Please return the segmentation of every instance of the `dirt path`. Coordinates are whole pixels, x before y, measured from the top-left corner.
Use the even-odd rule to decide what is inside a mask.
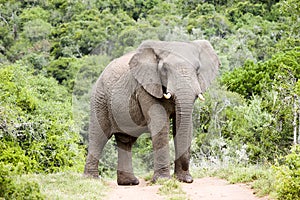
[[[181,184],[182,189],[186,192],[186,199],[195,200],[266,200],[269,198],[259,198],[254,195],[252,190],[245,184],[230,184],[226,181],[221,179],[208,177],[194,180],[193,184]],[[107,199],[114,200],[152,200],[169,199],[165,196],[158,195],[158,189],[162,186],[156,185],[149,186],[144,180],[140,180],[140,184],[137,186],[119,186],[115,183],[109,183],[112,189],[107,195]]]

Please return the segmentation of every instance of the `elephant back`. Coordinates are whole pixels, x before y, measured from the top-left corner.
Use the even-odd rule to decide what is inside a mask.
[[[100,76],[98,80],[99,83],[97,84],[101,84],[104,88],[101,88],[110,91],[113,87],[120,79],[122,75],[128,74],[128,73],[130,69],[128,64],[135,52],[131,52],[127,54],[126,54],[121,57],[114,59],[104,70]]]

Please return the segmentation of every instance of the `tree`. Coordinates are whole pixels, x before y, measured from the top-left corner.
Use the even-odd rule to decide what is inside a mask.
[[[9,164],[20,172],[52,172],[59,171],[70,168],[79,169],[83,167],[83,150],[80,144],[80,138],[78,134],[72,130],[73,125],[71,107],[71,101],[66,88],[59,86],[55,80],[46,78],[41,75],[34,76],[32,70],[20,65],[15,64],[13,65],[5,65],[0,68],[0,75],[2,80],[0,84],[0,99],[1,103],[0,108],[0,150],[1,148],[0,163]]]

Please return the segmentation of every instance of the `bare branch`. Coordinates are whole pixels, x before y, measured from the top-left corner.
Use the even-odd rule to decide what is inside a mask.
[[[294,134],[293,144],[297,144],[297,119],[298,115],[297,108],[297,95],[294,95],[293,102],[293,117],[294,115],[293,123],[293,136]]]
[[[8,27],[9,25],[7,21],[4,17],[1,16],[1,14],[0,14],[0,18],[5,22]]]

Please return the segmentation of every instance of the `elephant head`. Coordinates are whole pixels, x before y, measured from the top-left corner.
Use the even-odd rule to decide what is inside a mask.
[[[191,141],[192,131],[192,114],[194,101],[198,96],[201,100],[205,100],[202,95],[216,76],[220,65],[220,62],[213,48],[209,42],[205,40],[199,40],[191,42],[175,42],[147,41],[141,44],[137,51],[130,61],[129,64],[132,74],[139,84],[151,95],[156,98],[165,98],[175,102],[174,126],[176,155],[175,168],[176,173],[176,168],[183,169],[188,168],[189,153],[189,149]]]
[[[164,97],[168,99],[172,96],[179,98],[181,94],[178,90],[183,89],[182,86],[186,86],[184,89],[189,89],[190,94],[194,93],[198,98],[203,99],[202,95],[210,84],[217,74],[220,64],[219,60],[210,43],[205,40],[199,40],[188,43],[180,42],[167,42],[147,41],[141,44],[136,54],[132,58],[129,64],[133,75],[148,93],[157,98],[161,98]]]

